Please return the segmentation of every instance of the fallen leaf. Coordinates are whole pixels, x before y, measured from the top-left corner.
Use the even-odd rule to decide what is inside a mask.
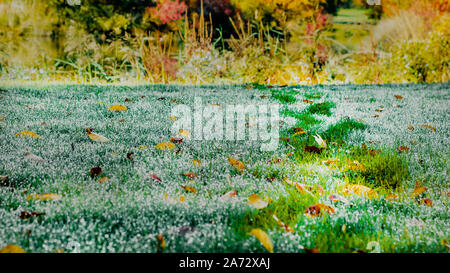
[[[286,232],[295,232],[295,230],[291,227],[283,222],[279,219],[277,217],[274,213],[273,216],[274,220],[278,223],[279,226],[284,228]]]
[[[424,125],[426,124],[422,125],[422,127],[433,130],[434,131],[436,131],[436,128],[435,128],[430,125]]]
[[[431,199],[427,198],[423,198],[418,201],[420,205],[421,204],[423,203],[427,206],[433,207],[433,201]]]
[[[61,195],[56,194],[52,193],[45,193],[43,194],[36,194],[28,195],[26,199],[27,199],[27,201],[31,200],[31,199],[35,200],[46,201],[58,201],[62,199]]]
[[[19,136],[30,137],[35,138],[39,138],[42,136],[40,136],[35,133],[31,131],[30,131],[25,130],[15,134],[15,136]]]
[[[372,117],[377,118],[380,116],[377,114],[376,114]]]
[[[111,111],[126,111],[127,109],[128,108],[122,105],[113,105],[109,107],[108,110]]]
[[[267,250],[271,253],[273,253],[273,245],[271,240],[267,233],[262,230],[258,228],[257,229],[253,229],[250,231],[250,235],[251,234],[257,238],[265,248]]]
[[[373,157],[382,152],[380,151],[382,150],[374,149],[369,149],[368,154],[369,152],[369,155],[373,156]]]
[[[164,142],[157,144],[155,147],[156,149],[161,150],[171,150],[175,148],[175,144],[170,142]]]
[[[336,211],[331,207],[322,203],[317,203],[319,204],[313,205],[308,207],[305,212],[308,216],[313,217],[322,216],[324,212],[330,214],[332,214]]]
[[[27,252],[20,247],[16,245],[8,245],[6,246],[0,250],[0,253],[25,253]]]
[[[344,195],[353,194],[357,195],[358,196],[363,196],[369,198],[369,199],[374,198],[378,196],[376,192],[372,189],[368,187],[363,185],[353,184],[354,185],[349,185],[345,186],[344,191],[343,190]]]
[[[303,150],[306,152],[310,153],[314,153],[319,154],[321,153],[323,149],[319,148],[315,146],[305,146]]]
[[[198,174],[191,172],[187,172],[189,173],[183,173],[182,175],[186,177],[188,177],[192,179],[197,178],[198,176]]]
[[[134,161],[133,155],[134,153],[133,152],[129,152],[129,154],[128,152],[126,156],[129,160]]]
[[[102,172],[102,168],[98,166],[94,167],[93,166],[90,170],[90,173],[91,177],[99,176]]]
[[[412,131],[413,129],[414,131],[414,127],[412,126],[408,126],[407,128]]]
[[[195,167],[196,166],[200,167],[201,165],[201,161],[199,160],[193,160],[192,163]]]
[[[415,188],[411,195],[410,196],[411,198],[415,198],[417,197],[426,191],[427,189],[426,187],[422,186],[421,185],[419,181],[416,181]]]
[[[222,196],[219,198],[223,200],[226,199],[232,198],[236,196],[237,195],[237,191],[236,190],[232,190],[226,193]]]
[[[389,201],[393,201],[398,200],[399,196],[394,194],[389,194],[384,198]]]
[[[110,180],[108,176],[107,178],[106,176],[101,178],[97,181],[101,184],[104,184],[102,183],[106,182]]]
[[[404,152],[408,153],[410,150],[410,148],[406,146],[399,146],[397,149],[398,152],[400,153]]]
[[[152,173],[148,174],[147,176],[159,182],[162,182],[162,180],[156,175]]]
[[[377,109],[374,111],[378,112],[382,112],[384,110],[382,109]]]
[[[395,98],[399,100],[402,100],[404,98],[402,96],[398,95],[394,95]]]
[[[162,253],[164,251],[165,247],[165,240],[163,234],[159,234],[156,236],[158,244],[157,247],[157,253]]]
[[[19,216],[22,219],[28,219],[32,217],[37,217],[45,215],[47,213],[43,212],[42,213],[34,212],[22,211]]]
[[[266,207],[268,207],[267,206],[269,202],[262,199],[261,198],[260,196],[256,194],[252,194],[248,199],[248,204],[249,204],[258,209],[262,209]]]
[[[94,133],[92,128],[87,128],[86,130],[90,139],[97,142],[107,142],[110,140],[105,137],[96,133]]]
[[[197,193],[197,190],[195,188],[187,186],[181,186],[185,191],[193,193]]]
[[[317,248],[304,248],[305,252],[308,253],[320,253],[320,250]]]
[[[176,121],[177,119],[177,117],[175,116],[171,116],[169,117],[172,121]]]
[[[304,101],[303,99],[303,103],[305,103],[312,104],[313,102],[313,101],[305,99]]]
[[[182,194],[179,198],[180,203],[181,202],[185,202],[185,196],[183,195]]]
[[[24,156],[26,159],[31,160],[33,161],[42,163],[46,161],[41,157],[31,153],[27,152],[24,155]]]
[[[0,120],[4,120],[5,118],[5,116],[4,115],[0,115]]]
[[[327,161],[322,161],[323,164],[328,165],[333,165],[331,164],[336,165],[340,162],[337,160],[325,160]]]
[[[238,171],[242,173],[245,168],[245,164],[240,161],[236,159],[229,157],[228,160],[231,165],[235,167]]]

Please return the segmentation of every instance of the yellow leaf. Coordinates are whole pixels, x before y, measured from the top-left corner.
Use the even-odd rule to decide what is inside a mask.
[[[61,195],[56,194],[52,193],[46,193],[42,194],[36,194],[28,195],[26,199],[29,200],[33,199],[34,200],[49,201],[51,200],[58,201],[62,199]]]
[[[185,202],[185,196],[183,195],[181,195],[179,199],[180,202]]]
[[[252,194],[248,199],[248,204],[249,204],[258,209],[262,209],[266,207],[268,207],[267,206],[269,202],[262,199],[261,198],[260,196],[256,194]]]
[[[377,193],[372,189],[368,187],[361,185],[353,184],[355,185],[347,185],[344,189],[343,193],[345,194],[343,195],[347,195],[351,193],[352,193],[359,196],[364,196],[370,198],[370,199],[373,198],[377,197]]]
[[[173,121],[176,121],[177,119],[177,117],[173,116],[168,117]]]
[[[35,138],[39,138],[42,136],[40,136],[35,133],[31,131],[29,131],[25,130],[15,134],[15,136],[22,136]]]
[[[27,252],[20,247],[16,245],[8,245],[6,246],[0,250],[0,253],[25,253]]]
[[[156,149],[161,150],[171,150],[175,148],[175,144],[170,142],[162,142],[164,143],[157,144],[155,147]]]
[[[308,131],[301,130],[303,131],[299,131],[293,134],[292,137],[299,135],[302,135],[308,132]]]
[[[185,138],[189,138],[191,137],[191,133],[187,130],[179,130],[179,135]]]
[[[122,105],[113,105],[109,107],[108,110],[111,111],[126,111],[127,109],[127,107]]]
[[[273,253],[273,245],[271,240],[267,233],[262,230],[258,228],[256,229],[252,229],[250,233],[251,234],[257,238],[266,249],[267,250],[271,253]]]
[[[94,133],[89,133],[88,135],[91,140],[98,142],[107,142],[110,140],[105,137],[101,135]]]
[[[199,160],[193,160],[192,163],[195,167],[195,165],[199,167],[201,166],[201,161]]]
[[[229,163],[233,166],[238,169],[238,171],[242,173],[245,168],[245,164],[240,161],[230,157],[231,158],[228,158]]]

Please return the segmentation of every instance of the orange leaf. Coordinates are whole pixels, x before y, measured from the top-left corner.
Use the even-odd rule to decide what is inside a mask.
[[[237,195],[237,191],[236,190],[232,190],[224,194],[221,198],[222,199],[232,198],[236,196]]]
[[[327,205],[320,203],[317,204],[309,207],[308,207],[305,212],[308,216],[313,217],[322,216],[324,212],[329,214],[333,214],[335,211],[333,208]]]
[[[397,149],[398,152],[400,153],[404,152],[408,153],[410,149],[409,147],[405,146],[399,146]]]
[[[237,169],[238,169],[238,171],[242,173],[245,168],[245,164],[240,161],[230,157],[228,159],[229,163]]]
[[[423,186],[422,187],[419,181],[416,181],[416,183],[415,188],[413,192],[410,196],[411,198],[415,198],[419,196],[421,194],[427,190],[427,188]]]
[[[376,197],[377,197],[377,193],[372,189],[368,187],[361,185],[354,184],[352,185],[347,185],[344,189],[343,194],[344,192],[344,195],[351,193],[360,196],[364,196],[369,198],[370,199]]]
[[[192,161],[193,165],[195,165],[199,167],[201,166],[201,161],[199,160],[194,160]]]
[[[305,103],[312,104],[313,102],[313,101],[305,99],[305,100],[302,101]]]
[[[422,127],[433,130],[434,131],[436,131],[436,128],[435,128],[430,125],[422,125]]]
[[[164,251],[165,247],[165,240],[163,234],[158,234],[157,237],[157,243],[158,241],[157,249],[157,253],[162,253]]]
[[[187,192],[196,193],[197,193],[197,190],[195,188],[187,186],[183,186],[181,187],[187,191]]]
[[[394,95],[395,98],[399,100],[402,100],[404,98],[402,96],[398,95]]]

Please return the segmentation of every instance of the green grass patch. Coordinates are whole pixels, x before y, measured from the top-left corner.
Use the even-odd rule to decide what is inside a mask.
[[[361,122],[346,118],[341,120],[337,123],[327,128],[321,135],[328,143],[334,142],[339,143],[341,143],[346,140],[347,136],[352,132],[356,130],[363,130],[367,128],[367,126]]]
[[[308,107],[306,111],[309,113],[314,114],[320,114],[328,116],[331,116],[331,109],[335,107],[336,106],[334,102],[333,102],[325,101],[327,102],[313,104]]]

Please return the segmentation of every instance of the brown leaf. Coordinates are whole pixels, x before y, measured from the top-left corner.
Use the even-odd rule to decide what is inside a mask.
[[[408,153],[410,150],[410,148],[406,146],[399,146],[397,149],[398,152],[401,153],[403,152]]]
[[[98,166],[97,166],[95,167],[94,167],[90,169],[90,173],[91,177],[99,176],[102,172],[102,168]]]
[[[369,149],[368,153],[370,154],[368,155],[375,156],[381,152],[381,150],[375,149]]]
[[[32,212],[22,211],[19,216],[22,219],[28,219],[32,217],[37,217],[42,216],[46,214],[45,212],[40,213],[36,212]]]
[[[427,206],[433,207],[433,201],[431,199],[427,198],[423,198],[418,201],[420,205],[421,204],[423,203]]]
[[[242,173],[245,168],[245,167],[244,163],[236,159],[229,157],[228,160],[231,165],[235,167],[238,171]]]
[[[198,174],[191,172],[186,173],[182,174],[183,176],[193,179],[198,177]]]
[[[402,100],[404,98],[402,96],[398,95],[394,95],[395,98],[399,100]]]
[[[129,160],[134,161],[133,155],[134,153],[133,152],[129,152],[129,154],[128,152],[126,156]]]
[[[308,253],[320,253],[320,250],[317,248],[304,248],[305,252]]]
[[[232,190],[224,194],[221,198],[222,199],[232,198],[236,196],[237,195],[237,191],[236,190]]]
[[[407,128],[412,131],[413,129],[414,131],[414,127],[412,126],[408,126]]]
[[[322,152],[323,148],[319,148],[315,146],[305,146],[303,150],[306,152],[310,153],[314,153],[319,154]]]
[[[157,238],[158,245],[157,246],[157,253],[162,253],[164,251],[165,247],[165,242],[164,235],[162,234],[158,234],[156,238]]]
[[[305,99],[304,101],[303,99],[303,103],[305,103],[312,104],[313,102],[313,101]]]
[[[159,182],[162,182],[162,180],[156,175],[152,173],[148,174],[147,176]]]

